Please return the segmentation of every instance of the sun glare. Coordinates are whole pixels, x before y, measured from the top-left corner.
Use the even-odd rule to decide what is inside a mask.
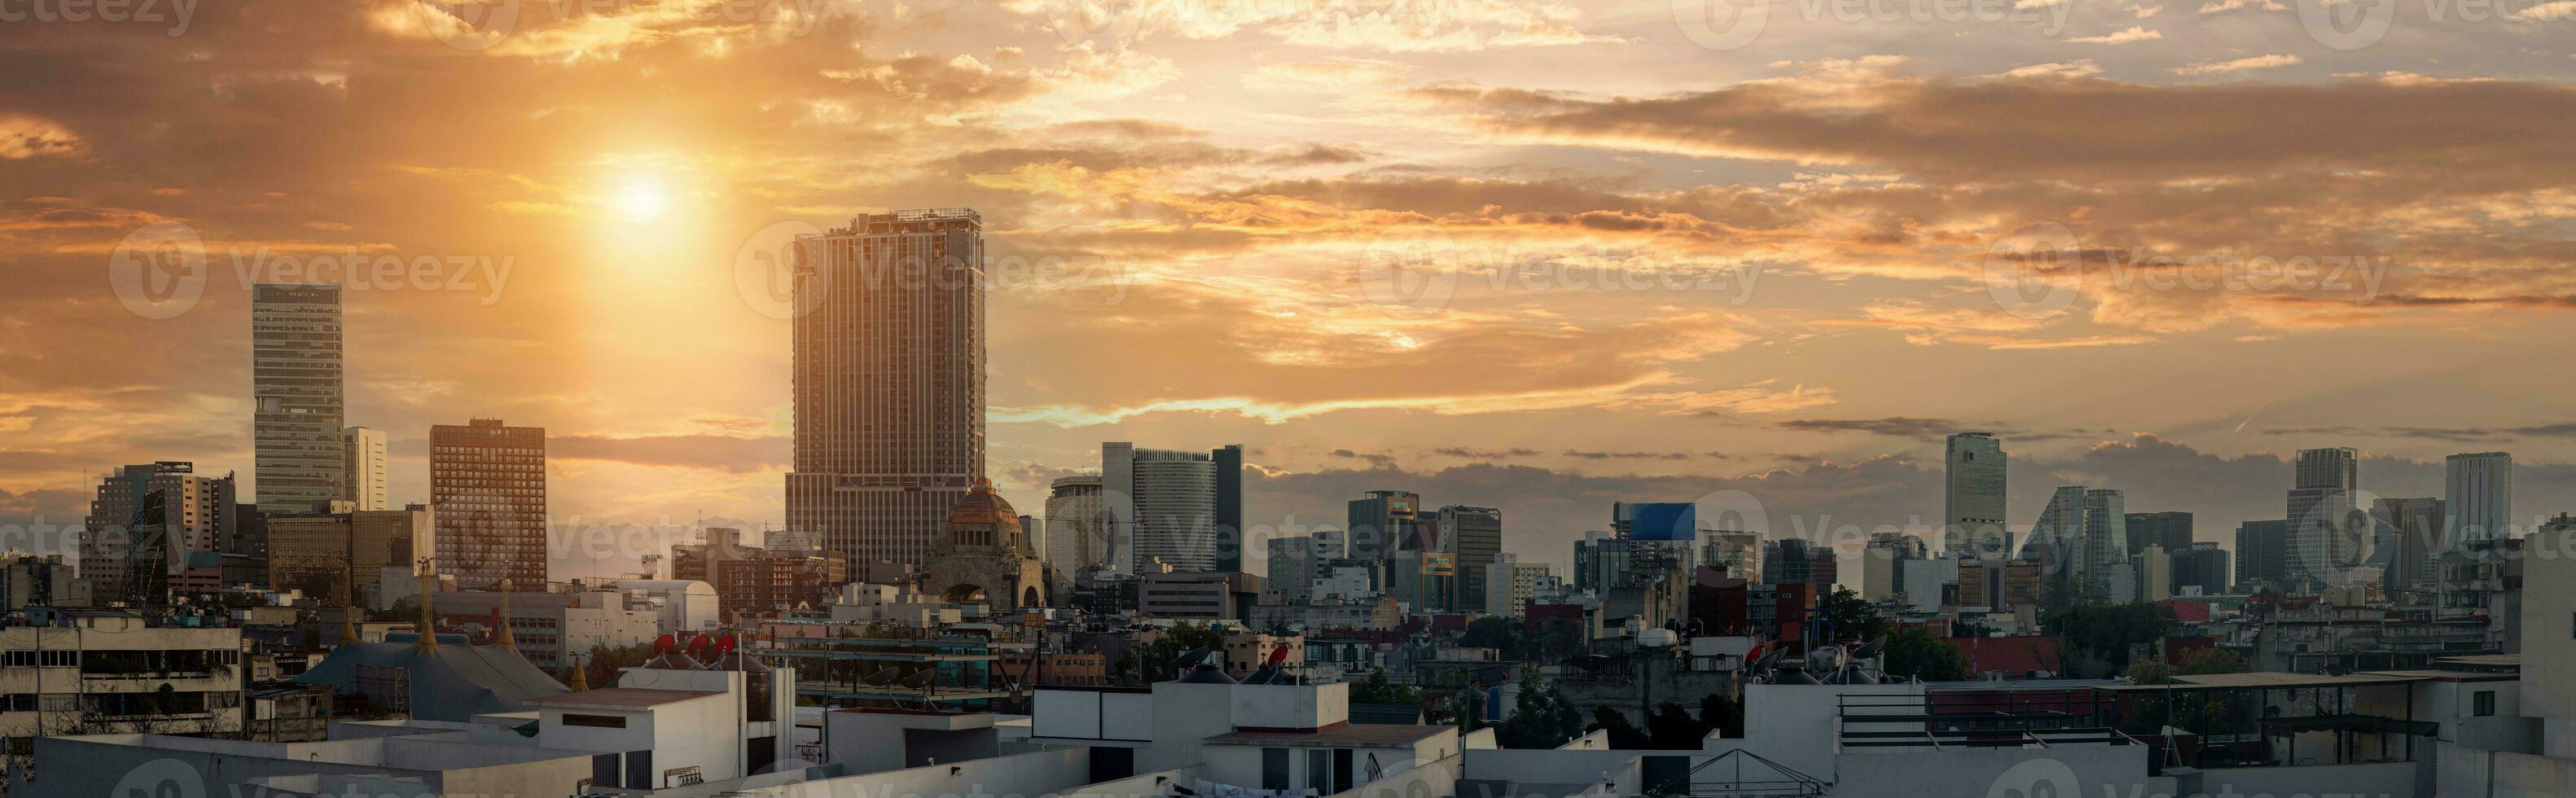
[[[650,181],[635,181],[627,184],[615,195],[615,206],[625,216],[634,221],[649,221],[659,219],[670,209],[670,196],[664,188]]]

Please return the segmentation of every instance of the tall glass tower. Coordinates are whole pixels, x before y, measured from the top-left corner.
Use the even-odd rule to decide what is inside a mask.
[[[256,501],[261,511],[272,514],[313,512],[316,503],[345,498],[346,468],[343,423],[342,293],[339,285],[256,284],[253,289],[252,328]]]

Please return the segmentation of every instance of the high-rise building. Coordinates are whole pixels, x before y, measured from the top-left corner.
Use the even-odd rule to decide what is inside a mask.
[[[2359,530],[2354,528],[2354,492],[2357,488],[2357,451],[2348,447],[2305,449],[2297,453],[2294,466],[2294,484],[2287,497],[2288,540],[2286,550],[2289,578],[2313,580],[2322,585],[2342,586],[2342,575],[2361,565]]]
[[[826,549],[845,554],[852,563],[879,559],[918,565],[944,533],[948,514],[986,474],[986,320],[980,214],[959,208],[903,211],[855,217],[849,226],[797,241],[794,266],[793,381],[794,442],[792,470],[786,477],[787,526],[792,531],[818,533]]]
[[[173,594],[210,594],[221,588],[221,557],[236,516],[234,477],[196,475],[191,462],[165,461],[123,466],[98,484],[80,539],[80,575],[92,587],[94,600],[161,603]]]
[[[2189,548],[2172,553],[2170,570],[2172,591],[2175,596],[2198,595],[2219,595],[2227,592],[2229,585],[2229,554],[2216,543],[2195,543]]]
[[[2433,606],[2440,590],[2439,556],[2457,539],[2446,531],[2446,500],[2426,497],[2421,498],[2381,498],[2374,501],[2370,514],[2376,539],[2383,541],[2383,595],[2390,601],[2401,606]]]
[[[2006,527],[2006,455],[1998,438],[1988,432],[1963,432],[1948,436],[1945,458],[1946,480],[1943,535],[1950,550],[1975,552],[1983,556],[2009,556],[2012,536]]]
[[[1831,547],[1796,538],[1764,542],[1762,570],[1765,584],[1784,585],[1811,585],[1819,591],[1832,591],[1838,578],[1838,561]]]
[[[344,499],[345,455],[343,437],[343,365],[341,288],[336,285],[257,284],[253,287],[252,322],[254,445],[257,502],[263,511],[274,513],[311,512],[318,502]]]
[[[1102,478],[1095,475],[1077,475],[1058,478],[1052,482],[1050,494],[1044,505],[1048,535],[1045,542],[1045,557],[1051,567],[1053,595],[1071,596],[1075,575],[1084,568],[1110,565],[1111,547],[1105,507],[1102,497]]]
[[[387,440],[384,431],[363,427],[346,427],[343,431],[344,500],[351,502],[357,511],[386,510],[388,501]]]
[[[2512,536],[2512,456],[2507,452],[2457,453],[2446,457],[2446,530],[2457,540],[2485,540]]]
[[[1713,530],[1698,534],[1702,541],[1698,561],[1700,565],[1725,567],[1729,577],[1746,579],[1755,582],[1761,581],[1760,564],[1762,541],[1759,533],[1739,530]]]
[[[478,418],[465,425],[435,425],[430,432],[431,505],[434,512],[436,569],[439,574],[454,577],[461,590],[497,591],[505,578],[512,592],[545,592],[548,571],[545,430],[540,427],[506,427],[500,419]]]
[[[1503,522],[1500,509],[1449,505],[1437,510],[1437,518],[1447,552],[1454,555],[1457,597],[1451,606],[1457,609],[1483,609],[1492,568],[1502,550]]]
[[[2186,511],[2163,511],[2159,512],[2134,512],[2125,514],[2128,551],[2132,557],[2138,556],[2147,546],[2161,547],[2169,554],[2187,551],[2195,542],[2194,515]]]
[[[2244,521],[2240,523],[2236,532],[2236,583],[2245,584],[2261,581],[2277,585],[2285,584],[2290,575],[2287,551],[2289,522],[2285,519]]]
[[[1220,535],[1219,498],[1228,489],[1240,496],[1239,446],[1207,452],[1140,448],[1126,442],[1106,442],[1102,445],[1101,496],[1114,546],[1111,562],[1132,574],[1154,571],[1146,564],[1159,559],[1174,572],[1219,571],[1221,545],[1241,545]],[[1240,564],[1239,552],[1232,560]]]
[[[268,590],[296,590],[334,606],[385,606],[375,595],[386,566],[408,568],[435,550],[433,514],[427,505],[412,505],[400,510],[359,510],[350,501],[327,502],[307,513],[274,515],[267,517],[270,559]]]
[[[2115,601],[2126,600],[2113,591],[2116,584],[2136,585],[2130,562],[2124,496],[2120,490],[2094,489],[2079,485],[2058,487],[2030,532],[2028,555],[2042,556],[2056,571],[2048,575],[2049,589],[2070,591],[2073,596]]]
[[[1217,542],[1216,570],[1223,572],[1243,571],[1243,548],[1250,544],[1245,535],[1241,474],[1243,462],[1242,445],[1227,445],[1214,450],[1211,454],[1217,477],[1215,501],[1215,519]]]
[[[1349,501],[1343,556],[1370,561],[1390,560],[1393,552],[1407,548],[1419,548],[1418,519],[1420,512],[1420,496],[1414,492],[1393,490],[1372,490],[1362,498]]]

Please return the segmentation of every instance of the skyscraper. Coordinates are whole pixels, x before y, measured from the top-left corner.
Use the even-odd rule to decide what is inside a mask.
[[[334,285],[254,284],[252,321],[253,395],[256,496],[262,511],[275,514],[312,512],[316,503],[344,498],[344,463],[341,287]]]
[[[1044,506],[1048,534],[1044,543],[1046,560],[1050,564],[1055,595],[1070,596],[1076,573],[1082,568],[1110,564],[1111,549],[1102,494],[1102,478],[1094,475],[1077,475],[1055,479],[1051,485],[1051,492]]]
[[[164,461],[123,466],[98,484],[80,538],[80,577],[91,584],[96,601],[162,602],[171,594],[209,594],[221,587],[221,555],[237,517],[235,484],[231,475],[217,477],[194,474],[192,462]]]
[[[463,426],[435,425],[430,432],[431,491],[437,573],[454,576],[464,590],[498,590],[503,579],[508,579],[512,592],[544,592],[548,573],[545,431],[540,427],[506,427],[500,419],[478,418]]]
[[[2251,520],[2241,522],[2236,530],[2235,565],[2235,579],[2238,584],[2266,581],[2276,585],[2286,583],[2289,574],[2287,554],[2288,520]]]
[[[2130,563],[2124,493],[2111,489],[2091,489],[2086,486],[2060,486],[2031,529],[2030,539],[2025,554],[2045,557],[2043,564],[2053,563],[2056,571],[2046,576],[2052,589],[2071,592],[2074,597],[2115,601],[2135,600],[2134,596],[2118,595],[2120,585],[2135,586]]]
[[[1375,562],[1391,560],[1392,552],[1416,544],[1420,498],[1415,492],[1394,490],[1372,490],[1362,498],[1349,501],[1343,556]]]
[[[2293,579],[2311,579],[2328,586],[2341,586],[2341,575],[2362,564],[2359,533],[2353,526],[2353,494],[2357,487],[2357,451],[2348,447],[2305,449],[2298,452],[2294,462],[2294,485],[2287,494],[2287,538],[2286,552],[2288,576]]]
[[[2441,554],[2456,538],[2445,530],[2446,500],[2425,497],[2421,498],[2380,498],[2373,502],[2370,514],[2376,537],[2390,545],[2383,555],[2385,569],[2383,591],[2390,601],[2401,606],[2433,606],[2440,586],[2439,562]]]
[[[1225,485],[1232,484],[1239,497],[1239,447],[1206,452],[1139,448],[1128,442],[1105,442],[1102,447],[1102,497],[1117,551],[1111,560],[1130,573],[1146,573],[1146,563],[1158,559],[1179,573],[1219,570],[1221,540],[1219,533],[1219,499]],[[1230,450],[1237,454],[1231,458],[1222,457]]]
[[[2513,463],[2511,454],[2504,452],[2452,454],[2446,458],[2446,530],[2452,540],[2486,540],[2511,536]]]
[[[2133,558],[2150,546],[2160,546],[2170,555],[2190,550],[2195,542],[2194,515],[2187,511],[2158,511],[2127,513],[2126,525],[2128,552]]]
[[[384,431],[363,427],[348,427],[343,430],[344,499],[352,503],[356,511],[374,511],[387,509],[388,494],[387,441]]]
[[[1226,445],[1211,452],[1217,477],[1215,501],[1215,519],[1217,542],[1216,570],[1226,572],[1243,571],[1243,547],[1251,545],[1245,536],[1241,476],[1243,451],[1241,445]]]
[[[1983,556],[2007,556],[2011,547],[2010,533],[2006,530],[2006,457],[1999,439],[1987,432],[1962,432],[1948,436],[1946,454],[1946,481],[1943,534],[1951,551],[1975,552]]]
[[[944,534],[947,516],[985,475],[986,387],[985,297],[980,215],[968,208],[899,211],[852,218],[851,225],[797,241],[794,269],[793,374],[794,452],[785,488],[788,530],[819,535],[826,549],[847,554],[852,561],[883,560],[919,564]]]
[[[1457,578],[1455,582],[1457,596],[1451,606],[1456,609],[1481,609],[1492,569],[1502,549],[1503,523],[1500,509],[1450,505],[1438,509],[1437,518],[1449,553],[1453,554]]]

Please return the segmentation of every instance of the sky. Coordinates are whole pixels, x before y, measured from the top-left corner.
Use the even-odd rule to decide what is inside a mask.
[[[63,551],[100,477],[119,464],[181,459],[252,484],[247,285],[264,280],[345,284],[348,422],[389,432],[394,502],[425,501],[427,427],[480,416],[547,428],[557,578],[610,573],[701,521],[753,526],[779,521],[791,423],[782,242],[888,208],[972,207],[984,216],[989,260],[990,470],[1006,499],[1036,514],[1050,478],[1095,468],[1102,440],[1162,448],[1248,447],[1247,524],[1283,530],[1340,522],[1345,499],[1381,487],[1505,511],[1508,550],[1559,565],[1616,500],[1696,500],[1784,536],[1937,524],[1943,434],[1991,429],[2010,451],[2011,520],[2027,525],[2056,485],[2124,488],[2130,510],[2194,510],[2201,540],[2231,542],[2236,521],[2280,516],[2295,449],[2356,446],[2368,493],[2438,497],[2445,454],[2503,449],[2516,455],[2518,518],[2575,510],[2576,180],[2576,0],[1660,0],[1197,0],[1101,1],[287,0],[223,4],[5,0],[0,18],[0,544]]]

